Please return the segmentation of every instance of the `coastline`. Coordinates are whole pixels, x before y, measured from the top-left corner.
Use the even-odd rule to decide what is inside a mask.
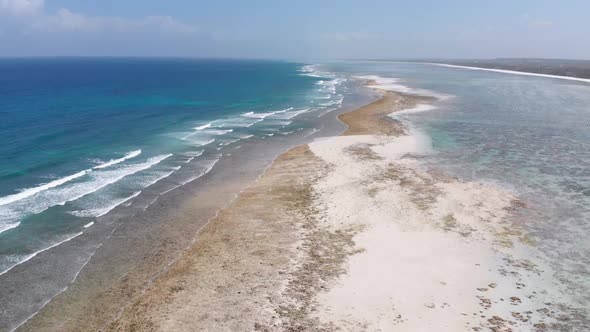
[[[480,71],[484,71],[515,75],[529,76],[574,81],[588,83],[590,83],[590,78],[574,76],[570,76],[547,74],[530,71],[521,71],[489,67],[481,67],[462,65],[439,62],[394,61],[380,60],[355,60],[360,62],[381,63],[390,63],[411,64],[428,65],[451,68],[471,70]]]
[[[508,193],[476,183],[466,183],[447,176],[428,172],[419,166],[420,145],[399,121],[389,118],[388,114],[431,102],[433,98],[382,92],[383,98],[339,117],[349,128],[340,136],[328,137],[292,149],[280,155],[255,182],[245,189],[199,232],[191,247],[111,321],[101,325],[90,325],[84,320],[69,320],[60,328],[70,330],[100,327],[109,330],[248,330],[271,331],[326,330],[382,330],[411,331],[427,327],[450,331],[491,328],[507,332],[512,328],[534,328],[541,331],[585,324],[583,320],[557,302],[553,295],[541,291],[552,271],[521,256],[521,248],[532,246],[516,227],[505,223],[504,217],[526,205]]]
[[[355,253],[353,237],[360,231],[357,226],[336,231],[318,222],[322,217],[321,207],[315,206],[314,186],[330,172],[330,166],[314,155],[308,145],[302,145],[281,154],[255,183],[246,188],[236,199],[202,230],[194,246],[166,274],[159,278],[150,291],[137,301],[118,319],[109,326],[109,330],[127,330],[138,327],[142,330],[252,330],[305,330],[317,328],[320,324],[310,311],[318,291],[344,273],[343,266],[347,257]],[[391,133],[401,133],[401,127],[391,126],[393,121],[385,117],[395,109],[404,109],[431,98],[413,97],[404,98],[390,94],[354,111],[338,116],[349,127],[341,135],[356,135],[376,130]]]
[[[235,199],[239,192],[256,180],[279,155],[295,146],[309,142],[315,137],[338,134],[346,127],[335,118],[338,114],[354,109],[375,99],[375,94],[355,83],[351,84],[346,104],[332,112],[329,116],[313,115],[309,117],[315,127],[295,132],[291,135],[276,135],[259,140],[250,140],[225,154],[210,172],[190,183],[160,196],[154,202],[150,199],[139,201],[139,208],[123,207],[124,212],[106,216],[86,231],[82,240],[78,238],[43,254],[43,261],[61,271],[63,265],[75,260],[76,248],[85,245],[84,252],[89,252],[91,257],[77,274],[48,301],[36,299],[38,307],[27,307],[28,303],[20,294],[27,291],[18,286],[24,281],[36,285],[30,280],[43,272],[46,264],[30,265],[36,270],[31,273],[23,273],[28,266],[20,266],[4,276],[3,297],[11,304],[2,316],[6,319],[0,327],[2,331],[26,330],[99,329],[116,317],[129,302],[141,294],[181,255],[191,246],[199,232],[222,209]],[[110,234],[103,242],[86,244],[88,237],[97,232],[103,232],[106,227]],[[157,195],[159,188],[148,188]],[[123,217],[127,210],[134,212]]]
[[[572,76],[567,76],[547,74],[519,71],[503,69],[495,68],[476,67],[470,66],[456,65],[441,63],[424,63],[427,64],[444,67],[471,70],[485,71],[516,75],[539,77],[550,78],[564,80],[575,81],[587,83],[590,83],[590,79]]]

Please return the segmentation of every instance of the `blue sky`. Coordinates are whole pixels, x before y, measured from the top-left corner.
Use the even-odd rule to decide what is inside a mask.
[[[541,57],[590,59],[590,0],[529,0],[511,1],[438,0],[394,1],[312,0],[285,1],[273,0],[229,1],[171,0],[165,1],[129,0],[0,0],[0,56],[77,55],[247,57],[254,58],[317,59],[411,57],[487,58],[492,57]]]

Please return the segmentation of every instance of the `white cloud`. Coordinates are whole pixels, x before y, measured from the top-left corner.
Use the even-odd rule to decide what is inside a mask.
[[[7,14],[17,16],[28,15],[37,13],[43,9],[44,5],[44,0],[0,0],[0,14]]]
[[[118,33],[133,32],[151,32],[181,34],[190,34],[196,32],[196,28],[190,25],[179,22],[169,16],[149,16],[137,19],[132,19],[120,17],[98,16],[90,16],[73,12],[66,8],[59,9],[56,13],[50,14],[44,10],[44,0],[0,0],[0,15],[11,18],[13,30],[16,22],[17,29],[27,34],[41,34],[65,32],[114,32]],[[0,28],[2,28],[2,21],[0,21]],[[6,24],[11,20],[5,20]]]
[[[195,28],[189,25],[179,22],[168,16],[152,16],[136,19],[131,19],[116,17],[94,17],[76,13],[62,7],[55,15],[47,16],[33,24],[31,28],[40,32],[78,31],[79,32],[117,32],[122,33],[127,32],[146,31],[170,33],[181,33],[188,34],[196,32]]]

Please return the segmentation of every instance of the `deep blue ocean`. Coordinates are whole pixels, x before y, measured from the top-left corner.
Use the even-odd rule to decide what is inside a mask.
[[[296,120],[304,113],[328,112],[342,103],[342,96],[335,92],[339,82],[331,77],[321,77],[309,66],[292,62],[228,60],[105,58],[31,58],[31,59],[0,59],[0,204],[0,274],[25,261],[42,251],[78,236],[98,218],[121,205],[130,204],[145,189],[166,178],[171,185],[161,189],[167,191],[190,182],[209,171],[225,151],[238,148],[241,142],[291,133],[306,127]]]

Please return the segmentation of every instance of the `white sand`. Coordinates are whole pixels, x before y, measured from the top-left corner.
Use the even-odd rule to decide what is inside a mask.
[[[471,66],[466,66],[454,65],[439,63],[428,63],[428,64],[445,67],[463,69],[472,70],[487,71],[507,74],[527,76],[541,77],[557,79],[575,81],[590,83],[590,79],[576,77],[556,75],[527,72],[499,69],[477,67]]]
[[[504,221],[514,197],[501,189],[474,183],[466,183],[453,179],[437,179],[421,169],[417,159],[409,157],[428,150],[427,142],[418,134],[394,138],[366,135],[335,137],[319,140],[309,145],[312,152],[333,167],[329,175],[315,186],[318,207],[325,212],[324,221],[337,229],[356,224],[365,228],[354,239],[358,248],[365,250],[349,259],[346,273],[332,288],[318,296],[318,318],[325,324],[332,324],[346,331],[471,331],[473,327],[496,327],[498,331],[531,330],[533,323],[554,321],[535,312],[550,296],[538,296],[551,276],[549,270],[537,275],[531,266],[505,262],[502,258],[514,255],[517,251],[510,247],[515,238],[504,234],[509,226]],[[379,157],[363,158],[350,151],[356,148],[371,151]],[[520,320],[512,312],[522,313],[527,317]],[[393,169],[393,176],[383,176]],[[526,287],[519,286],[517,282],[527,283]],[[505,277],[501,271],[510,270]],[[485,309],[488,298],[491,306]],[[494,315],[506,321],[495,320]],[[518,300],[510,301],[514,295]]]

